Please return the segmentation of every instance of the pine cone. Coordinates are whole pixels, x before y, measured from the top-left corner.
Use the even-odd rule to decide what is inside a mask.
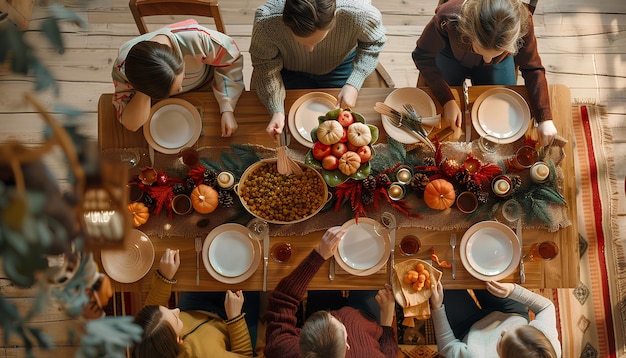
[[[374,202],[374,197],[372,192],[363,192],[362,195],[361,199],[363,204],[368,206],[372,206]]]
[[[155,199],[150,195],[148,193],[144,193],[143,198],[142,196],[142,201],[146,207],[147,206],[149,208],[153,208],[156,203]]]
[[[220,190],[219,192],[218,201],[220,206],[227,208],[231,207],[234,203],[234,199],[230,191],[224,190]]]
[[[477,197],[479,203],[484,204],[486,204],[488,201],[489,197],[489,193],[484,191],[480,191],[476,193],[475,193]]]
[[[459,165],[457,161],[453,159],[448,159],[443,162],[440,167],[442,173],[448,177],[454,177],[455,175],[459,170]]]
[[[375,190],[376,186],[376,178],[372,175],[368,175],[363,181],[363,187],[366,191],[371,192],[372,192]]]
[[[380,174],[378,177],[378,181],[383,184],[390,183],[392,182],[387,174]]]
[[[216,188],[217,186],[217,174],[214,170],[206,169],[203,175],[203,184]]]
[[[423,164],[426,166],[436,166],[435,158],[433,157],[427,157],[423,159]]]
[[[510,181],[511,179],[511,184],[512,190],[514,190],[518,188],[522,185],[522,180],[520,176],[518,175],[509,175]]]
[[[458,170],[454,176],[454,178],[459,184],[463,185],[466,185],[469,180],[471,179],[471,175],[466,171],[464,170],[460,170],[459,172]]]
[[[185,184],[186,186],[188,191],[191,192],[196,185],[194,179],[190,177],[188,177],[187,179],[186,177]]]
[[[482,189],[480,185],[478,185],[476,181],[472,179],[471,179],[466,183],[466,187],[467,191],[471,192],[475,194],[476,194],[482,190],[480,189]]]
[[[182,184],[178,183],[173,185],[172,190],[174,195],[185,194],[187,193],[187,188]]]
[[[413,190],[418,191],[424,191],[429,182],[429,180],[428,176],[422,173],[416,173],[413,177],[410,184]]]

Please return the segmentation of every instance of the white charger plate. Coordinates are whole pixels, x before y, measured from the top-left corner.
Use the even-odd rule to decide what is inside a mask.
[[[390,245],[388,235],[382,236],[378,235],[374,229],[376,221],[369,218],[359,218],[357,225],[355,218],[346,222],[341,228],[346,231],[338,246],[338,248],[334,255],[337,263],[348,273],[359,276],[367,276],[377,272],[386,263],[390,253]]]
[[[498,138],[501,144],[512,143],[523,136],[526,132],[530,123],[530,110],[524,98],[519,94],[511,89],[498,87],[490,89],[482,93],[476,100],[473,105],[471,114],[473,126],[477,132],[481,137],[488,135]]]
[[[460,244],[460,252],[461,260],[464,266],[472,276],[484,281],[496,281],[507,277],[517,269],[521,255],[520,245],[516,235],[509,227],[501,223],[494,221],[484,221],[476,224],[469,228],[464,235]]]
[[[150,119],[143,125],[144,136],[151,147],[160,152],[167,154],[177,154],[181,148],[193,145],[198,139],[202,130],[202,120],[198,111],[192,104],[184,100],[176,98],[168,98],[157,103],[151,108]]]
[[[212,277],[221,282],[229,284],[233,284],[242,282],[249,278],[255,272],[259,265],[261,257],[261,250],[259,242],[251,239],[247,228],[241,225],[232,223],[228,223],[219,226],[212,230],[204,240],[202,253],[203,261],[206,269]]]
[[[310,92],[297,99],[290,108],[288,118],[288,124],[290,132],[297,141],[304,146],[310,148],[314,146],[311,137],[311,131],[319,125],[318,117],[325,114],[331,110],[337,107],[337,99],[333,96],[324,92]]]
[[[138,281],[146,275],[150,270],[153,264],[155,255],[153,244],[147,235],[141,231],[136,229],[132,229],[126,235],[123,249],[119,250],[109,249],[105,249],[101,250],[101,257],[103,268],[110,278],[120,283],[132,283]]]
[[[424,117],[437,116],[435,103],[427,93],[419,88],[411,87],[397,88],[387,96],[384,103],[399,111],[402,109],[403,104],[411,104],[418,115]],[[387,116],[381,115],[383,127],[389,136],[398,141],[405,144],[413,144],[419,141],[412,135],[392,124]],[[423,126],[428,134],[433,128],[429,126]]]

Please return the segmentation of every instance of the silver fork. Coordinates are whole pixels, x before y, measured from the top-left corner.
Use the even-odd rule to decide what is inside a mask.
[[[196,285],[199,286],[200,282],[199,265],[199,261],[200,253],[202,250],[202,241],[201,237],[195,237],[195,243],[194,243],[196,255]]]
[[[397,127],[402,128],[406,131],[411,133],[420,141],[428,146],[431,150],[436,151],[436,149],[434,145],[427,137],[416,130],[405,121],[393,116],[389,116],[388,119],[390,120],[391,124]]]
[[[452,262],[452,278],[455,279],[456,279],[456,270],[455,257],[456,237],[456,233],[452,233],[450,237],[450,245],[452,248],[452,259],[451,264]]]
[[[422,125],[422,117],[418,115],[417,114],[413,106],[409,103],[405,103],[407,104],[403,104],[403,108],[406,112],[408,121],[413,127],[413,128],[421,133],[425,136],[427,136],[427,132],[425,130]]]

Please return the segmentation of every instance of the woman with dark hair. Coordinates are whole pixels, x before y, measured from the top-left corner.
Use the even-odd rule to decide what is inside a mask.
[[[544,68],[538,53],[531,14],[522,0],[450,0],[437,8],[435,15],[427,25],[422,33],[412,54],[414,62],[429,87],[443,108],[443,117],[453,129],[461,126],[462,114],[453,96],[449,86],[460,86],[468,77],[476,85],[517,85],[517,78],[514,65],[518,65],[524,79],[530,102],[530,107],[535,119],[538,123],[539,140],[541,145],[547,145],[557,133],[552,117]]]
[[[225,34],[198,25],[195,20],[188,20],[140,36],[122,45],[113,67],[112,74],[115,90],[113,101],[118,118],[127,129],[137,131],[148,119],[152,101],[158,101],[173,95],[210,86],[219,105],[223,137],[231,136],[236,130],[238,126],[233,113],[240,95],[245,88],[243,80],[243,58],[235,42]]]
[[[285,113],[284,102],[286,89],[342,88],[338,97],[340,107],[354,107],[362,83],[375,69],[386,40],[381,13],[367,0],[269,0],[256,10],[250,49],[253,68],[251,88],[255,89],[262,102],[272,117],[265,131],[274,139],[284,128]]]
[[[447,357],[492,357],[515,358],[533,357],[540,358],[561,358],[561,349],[556,326],[556,317],[555,308],[551,301],[516,284],[514,283],[486,282],[486,290],[474,290],[476,301],[468,294],[467,290],[445,290],[445,298],[442,284],[433,285],[430,300],[431,310],[438,349],[441,354]],[[536,316],[529,322],[529,308]]]
[[[209,292],[181,293],[179,308],[169,309],[167,305],[171,294],[172,285],[176,283],[174,277],[180,265],[179,251],[167,248],[161,259],[158,268],[152,281],[152,287],[144,305],[133,321],[144,329],[142,340],[132,348],[131,356],[136,358],[177,357],[253,357],[253,350],[250,335],[242,309],[244,305],[243,291],[232,292],[228,290],[225,295]],[[215,302],[218,297],[224,304]],[[253,317],[252,324],[256,324]],[[258,299],[254,302],[258,305]]]
[[[335,252],[344,232],[340,227],[332,227],[324,233],[318,246],[287,276],[282,279],[275,289],[269,293],[266,320],[266,337],[265,356],[269,358],[294,358],[298,357],[309,358],[337,358],[350,357],[361,358],[365,357],[372,358],[382,357],[396,358],[398,354],[398,347],[392,327],[395,310],[395,300],[390,284],[375,293],[373,300],[379,312],[366,312],[351,306],[344,306],[337,309],[317,311],[309,316],[302,327],[298,328],[296,313],[306,293],[309,283],[319,269]],[[372,306],[366,303],[362,306]],[[378,316],[378,320],[371,316]]]

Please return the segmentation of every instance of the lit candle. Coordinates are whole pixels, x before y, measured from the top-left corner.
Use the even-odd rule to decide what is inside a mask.
[[[219,174],[217,180],[218,186],[223,189],[230,189],[234,184],[234,178],[233,174],[229,172],[224,171],[220,173]]]
[[[394,183],[389,187],[388,192],[389,195],[391,199],[395,200],[399,200],[403,198],[404,194],[404,189],[401,184]]]
[[[536,162],[531,168],[530,173],[531,179],[535,182],[540,183],[546,181],[548,178],[550,173],[550,169],[549,168],[545,163],[541,162]]]
[[[511,186],[508,180],[504,177],[500,177],[495,180],[493,185],[492,188],[495,194],[498,195],[502,196],[506,195],[510,192]]]
[[[405,168],[400,168],[402,169],[399,169],[396,175],[397,176],[397,180],[402,183],[409,183],[411,179],[411,173],[409,169]]]

